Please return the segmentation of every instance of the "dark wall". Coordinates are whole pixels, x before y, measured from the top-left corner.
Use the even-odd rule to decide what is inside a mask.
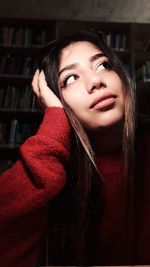
[[[150,0],[4,0],[0,0],[0,17],[12,17],[27,18],[56,19],[79,20],[106,21],[133,22],[150,22]]]

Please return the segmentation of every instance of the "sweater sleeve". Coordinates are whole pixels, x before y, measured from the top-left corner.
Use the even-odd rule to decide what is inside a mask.
[[[47,108],[44,118],[36,134],[25,141],[25,142],[20,148],[20,159],[8,170],[1,174],[0,179],[0,225],[1,229],[13,221],[13,220],[42,207],[47,205],[51,199],[57,195],[65,185],[66,179],[66,169],[69,159],[70,153],[70,126],[66,115],[63,108]]]

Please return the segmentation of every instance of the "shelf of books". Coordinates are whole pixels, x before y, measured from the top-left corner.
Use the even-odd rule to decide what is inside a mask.
[[[138,107],[141,117],[142,120],[148,124],[150,124],[150,32],[149,30],[150,24],[145,23],[145,24],[140,23],[136,23],[132,25],[133,29],[133,40],[134,38],[133,47],[133,53],[134,63],[135,73],[136,85],[137,101]]]
[[[56,24],[56,38],[65,34],[70,33],[77,30],[88,29],[92,30],[98,33],[99,35],[102,32],[107,44],[113,48],[116,51],[125,59],[127,57],[128,59],[128,55],[130,50],[130,24],[128,23],[117,23],[103,22],[99,22],[71,21],[68,23],[65,21],[57,21]]]
[[[19,145],[27,138],[31,135],[35,133],[42,118],[35,96],[32,91],[31,86],[32,77],[34,72],[38,66],[39,54],[43,46],[50,41],[67,33],[82,29],[89,29],[96,30],[99,35],[102,31],[107,44],[113,48],[121,59],[126,69],[136,85],[136,89],[139,107],[142,118],[148,120],[150,112],[150,43],[149,24],[124,23],[75,21],[55,21],[27,19],[1,18],[0,21],[0,156],[0,165],[3,160],[3,163],[0,172],[11,165],[11,161],[13,161],[17,158]]]
[[[10,167],[13,162],[18,158],[18,148],[27,138],[35,133],[42,118],[42,115],[38,106],[35,96],[32,91],[31,84],[33,74],[38,66],[38,56],[42,46],[54,39],[55,33],[55,22],[53,21],[6,18],[1,18],[0,21],[0,172]]]

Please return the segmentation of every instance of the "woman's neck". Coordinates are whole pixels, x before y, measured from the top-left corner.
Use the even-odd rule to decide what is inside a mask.
[[[122,147],[123,133],[122,125],[116,125],[114,126],[96,131],[89,134],[88,134],[93,146],[93,148],[97,156],[103,155],[106,154],[110,154]]]

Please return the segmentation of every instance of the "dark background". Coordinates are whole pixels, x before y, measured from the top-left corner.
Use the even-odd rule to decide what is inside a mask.
[[[12,17],[29,18],[52,19],[65,19],[70,20],[105,21],[128,22],[146,22],[150,23],[150,0],[23,0],[0,0],[0,17]]]

